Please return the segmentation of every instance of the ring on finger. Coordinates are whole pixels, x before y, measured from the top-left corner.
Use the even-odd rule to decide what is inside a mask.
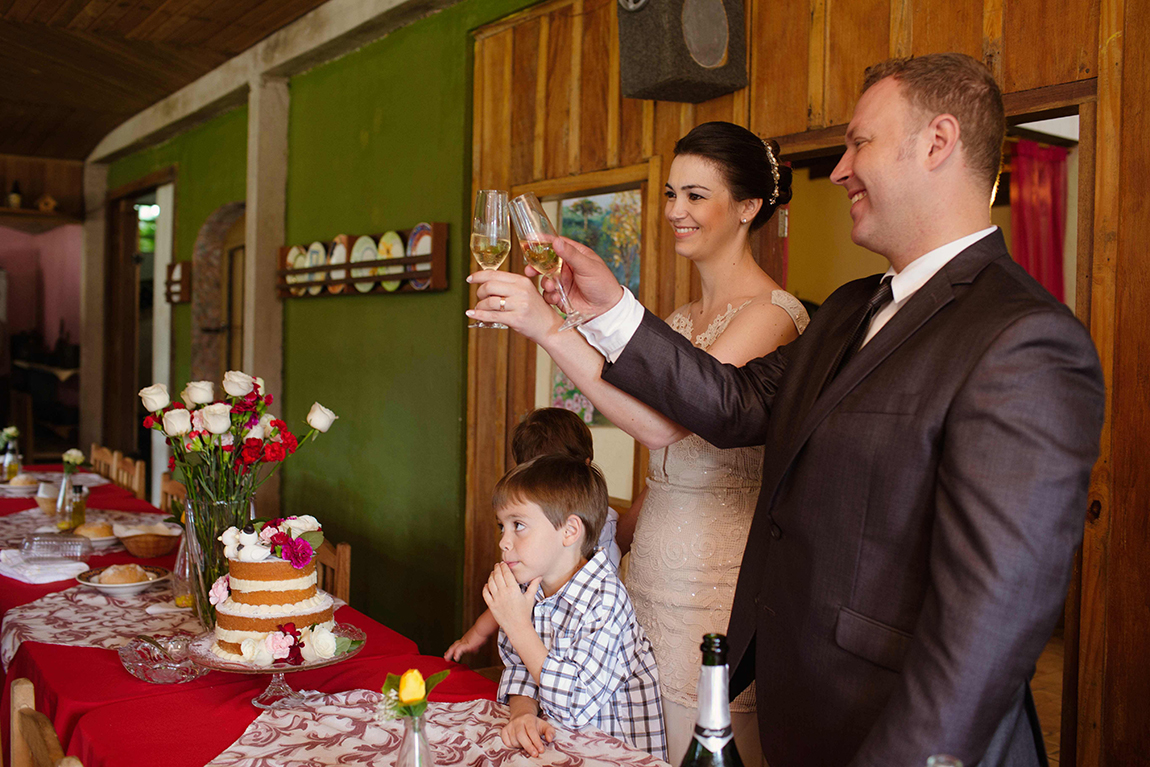
[[[501,298],[499,307],[499,311],[503,311],[505,309],[506,299],[504,296],[503,298]]]

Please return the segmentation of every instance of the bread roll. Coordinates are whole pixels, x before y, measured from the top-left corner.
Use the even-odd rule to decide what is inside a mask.
[[[39,484],[39,480],[30,474],[20,473],[11,479],[9,483],[12,486],[30,486]]]
[[[117,584],[136,583],[149,580],[148,572],[135,563],[120,565],[112,565],[106,568],[99,576],[99,584]]]
[[[77,527],[74,531],[74,533],[91,539],[112,537],[114,535],[112,525],[106,522],[95,521],[93,522],[88,522]]]

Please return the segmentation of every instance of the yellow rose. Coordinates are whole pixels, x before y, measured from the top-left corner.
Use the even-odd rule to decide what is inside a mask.
[[[403,674],[400,680],[398,695],[399,702],[404,705],[408,705],[422,701],[426,696],[425,682],[419,670],[415,669],[410,669]]]

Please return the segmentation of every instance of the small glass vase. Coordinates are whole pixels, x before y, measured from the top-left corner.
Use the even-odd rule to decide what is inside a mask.
[[[396,767],[436,767],[427,735],[424,715],[420,713],[419,717],[403,717],[404,727],[404,735],[397,756]]]
[[[215,628],[215,609],[209,598],[211,588],[217,579],[229,571],[223,545],[219,540],[220,535],[231,526],[242,529],[254,516],[254,505],[249,499],[232,499],[217,501],[194,499],[189,497],[186,502],[185,538],[191,573],[190,588],[196,613],[200,620],[209,630]]]

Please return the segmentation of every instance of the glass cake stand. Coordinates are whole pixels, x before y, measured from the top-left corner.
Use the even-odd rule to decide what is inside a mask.
[[[207,668],[230,673],[272,675],[266,690],[251,700],[253,705],[262,709],[269,709],[279,704],[292,705],[304,701],[306,697],[301,691],[294,690],[286,681],[284,675],[288,673],[316,669],[339,663],[356,655],[365,645],[366,635],[360,628],[347,624],[337,624],[331,631],[336,636],[364,642],[353,649],[331,658],[306,661],[298,666],[279,661],[265,667],[239,661],[229,661],[218,656],[210,650],[215,641],[214,632],[210,631],[196,637],[189,646],[189,654],[194,663]]]

